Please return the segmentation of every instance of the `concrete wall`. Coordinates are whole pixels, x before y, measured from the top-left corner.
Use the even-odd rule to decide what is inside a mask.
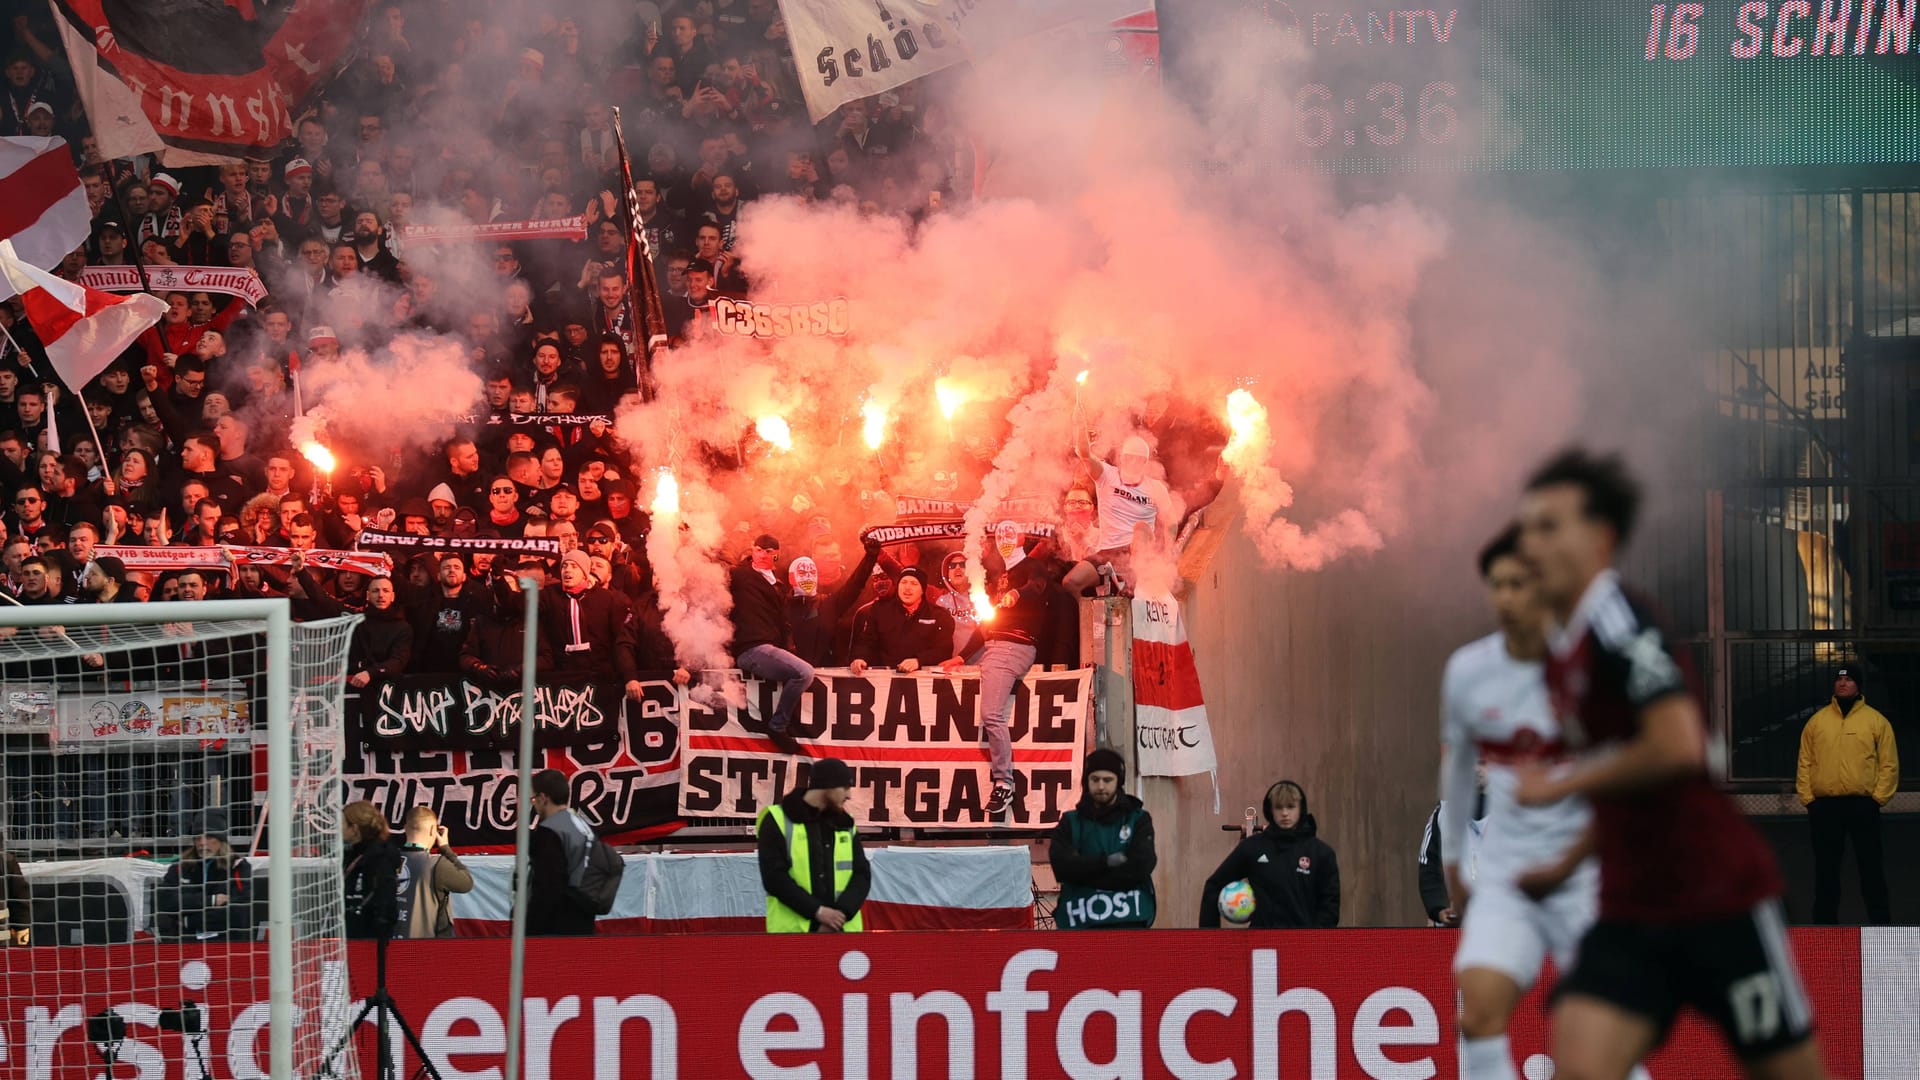
[[[1265,568],[1230,512],[1232,493],[1208,511],[1218,532],[1189,546],[1217,543],[1205,565],[1185,567],[1193,583],[1183,606],[1219,758],[1220,814],[1214,815],[1208,777],[1142,778],[1134,783],[1155,818],[1160,862],[1156,879],[1162,926],[1191,926],[1196,918],[1203,883],[1236,840],[1219,826],[1238,823],[1277,778],[1302,783],[1323,838],[1335,848],[1342,874],[1342,926],[1418,926],[1425,922],[1417,891],[1418,849],[1423,825],[1435,802],[1439,743],[1437,694],[1440,671],[1452,648],[1489,630],[1467,555],[1451,550],[1423,559],[1353,558],[1316,573],[1278,572]]]

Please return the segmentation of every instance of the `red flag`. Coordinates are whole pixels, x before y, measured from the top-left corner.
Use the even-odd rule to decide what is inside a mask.
[[[157,323],[167,307],[160,299],[145,293],[121,296],[94,290],[55,276],[21,260],[9,241],[0,240],[0,297],[20,295],[28,318],[61,380],[76,393],[102,371],[143,332]]]

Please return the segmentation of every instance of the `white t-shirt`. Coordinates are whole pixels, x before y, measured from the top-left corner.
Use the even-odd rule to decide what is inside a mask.
[[[1442,728],[1448,756],[1442,772],[1442,858],[1450,866],[1472,848],[1461,837],[1475,801],[1475,762],[1486,764],[1486,813],[1478,850],[1478,881],[1508,883],[1524,871],[1555,861],[1577,841],[1591,815],[1586,801],[1576,798],[1541,807],[1519,807],[1514,800],[1518,766],[1532,762],[1556,763],[1569,757],[1558,722],[1551,709],[1541,662],[1516,660],[1507,651],[1504,635],[1497,632],[1458,649],[1447,662],[1442,683]]]
[[[1162,511],[1171,513],[1172,499],[1170,491],[1162,480],[1148,476],[1138,485],[1125,485],[1117,467],[1104,461],[1100,463],[1098,498],[1098,537],[1095,547],[1098,552],[1130,547],[1137,525],[1155,525]]]

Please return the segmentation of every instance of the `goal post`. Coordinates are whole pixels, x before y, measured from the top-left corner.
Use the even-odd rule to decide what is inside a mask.
[[[111,1049],[137,1071],[178,1060],[188,1071],[211,1050],[210,1030],[197,1045],[173,1046],[165,1017],[154,1019],[148,998],[168,994],[226,995],[235,1023],[257,1023],[259,999],[265,997],[266,1045],[243,1051],[272,1080],[308,1075],[346,1020],[345,942],[337,806],[343,742],[346,658],[357,616],[296,625],[285,598],[0,607],[0,729],[6,765],[5,850],[17,857],[34,889],[32,929],[54,928],[55,941],[32,940],[31,962],[63,971],[58,1007],[79,1004],[90,1023],[67,1037],[79,1045],[28,1048],[49,1076],[81,1075],[73,1064],[104,1053],[95,1036],[120,1032],[91,1023],[103,1005],[125,1017],[125,1040]],[[75,963],[41,952],[104,945],[132,947],[97,954],[124,968],[71,978]],[[182,957],[225,948],[222,986],[206,988],[208,964],[182,959],[175,977],[158,951],[182,942]],[[185,901],[187,870],[198,859],[223,859],[234,875]],[[233,849],[236,838],[258,838],[264,815],[265,859],[249,859]],[[41,991],[9,978],[9,996]],[[262,937],[266,956],[264,987],[255,961]]]

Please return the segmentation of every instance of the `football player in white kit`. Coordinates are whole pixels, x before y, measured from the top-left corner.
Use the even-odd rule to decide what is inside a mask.
[[[1481,552],[1478,565],[1500,630],[1458,649],[1447,662],[1442,683],[1442,858],[1453,910],[1465,913],[1453,968],[1461,997],[1459,1024],[1463,1038],[1460,1074],[1464,1080],[1518,1080],[1507,1033],[1510,1017],[1550,953],[1562,972],[1572,966],[1580,940],[1598,916],[1598,864],[1583,855],[1589,811],[1583,800],[1571,799],[1543,807],[1519,807],[1514,800],[1517,766],[1560,761],[1567,753],[1544,683],[1546,617],[1529,567],[1518,554],[1518,527],[1508,527]],[[1481,768],[1485,774],[1486,813],[1479,837],[1469,836]]]

